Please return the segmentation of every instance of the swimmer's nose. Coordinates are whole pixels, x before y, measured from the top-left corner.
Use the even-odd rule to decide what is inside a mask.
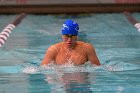
[[[73,39],[70,37],[68,37],[68,41],[71,41]]]

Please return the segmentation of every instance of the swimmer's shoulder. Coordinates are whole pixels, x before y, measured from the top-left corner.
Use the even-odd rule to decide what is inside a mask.
[[[55,44],[52,45],[48,48],[46,53],[50,53],[57,54],[59,51],[59,43]]]
[[[64,42],[60,42],[53,45],[56,47],[60,47],[63,46]]]
[[[89,50],[90,51],[91,50],[95,50],[94,46],[90,43],[79,41],[78,40],[79,45],[83,47],[84,49],[88,51]]]
[[[87,43],[82,41],[81,41],[77,41],[78,46],[79,45],[83,45]]]
[[[57,43],[53,45],[52,45],[48,48],[52,49],[59,50],[59,49],[63,44],[63,42],[58,42],[60,43]]]
[[[77,41],[77,44],[87,46],[94,46],[92,44],[85,42],[81,41]]]

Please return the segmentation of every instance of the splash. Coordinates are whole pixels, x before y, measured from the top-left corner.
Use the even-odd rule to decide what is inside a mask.
[[[22,70],[22,73],[35,74],[39,73],[44,74],[52,74],[61,72],[64,73],[68,73],[83,72],[104,72],[108,71],[106,72],[111,71],[111,72],[114,71],[120,71],[135,70],[140,69],[140,67],[136,65],[122,62],[118,61],[113,61],[108,63],[107,63],[103,65],[99,66],[94,65],[89,62],[87,62],[83,65],[76,66],[71,62],[66,63],[68,64],[61,65],[57,65],[53,63],[50,64],[46,66],[35,66],[34,64],[32,65],[30,64],[29,66],[29,64],[24,66]]]
[[[86,64],[78,66],[73,65],[72,62],[68,62],[67,64],[61,65],[57,65],[52,63],[46,66],[41,66],[27,65],[23,68],[22,72],[25,73],[33,74],[40,73],[44,74],[49,73],[47,74],[51,73],[55,73],[62,72],[66,73],[81,72],[91,72],[95,71],[100,68],[99,66],[95,66],[93,65],[88,62]]]
[[[27,73],[34,74],[38,72],[39,68],[34,66],[26,66],[22,71],[23,73]]]
[[[35,74],[53,74],[62,72],[63,73],[68,73],[83,72],[104,72],[125,71],[131,70],[131,71],[140,69],[139,65],[132,64],[118,61],[111,61],[111,62],[104,64],[100,66],[97,66],[93,65],[89,62],[85,63],[87,64],[76,66],[70,63],[62,65],[57,65],[52,63],[46,66],[40,66],[33,64],[29,64],[10,66],[0,66],[0,73],[20,73]]]
[[[138,65],[127,63],[120,61],[112,61],[108,63],[106,63],[103,65],[101,66],[105,69],[103,70],[110,71],[122,71],[135,70],[140,69],[140,67]]]

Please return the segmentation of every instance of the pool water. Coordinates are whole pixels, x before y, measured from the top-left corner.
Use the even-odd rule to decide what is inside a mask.
[[[140,34],[134,26],[128,22],[128,21],[122,13],[115,13],[111,14],[90,14],[68,15],[28,15],[12,32],[6,43],[0,49],[0,93],[16,93],[18,89],[22,93],[133,93],[139,93],[140,89],[140,42]],[[96,49],[97,55],[102,65],[98,67],[92,66],[89,61],[85,64],[80,66],[73,66],[72,64],[59,66],[52,64],[48,66],[44,67],[40,66],[41,62],[45,55],[47,48],[51,45],[61,41],[61,33],[62,23],[67,19],[73,19],[77,21],[80,26],[79,39],[80,40],[93,44]],[[1,32],[4,27],[15,19],[16,15],[0,15],[0,28]],[[140,13],[133,13],[133,16],[138,20],[140,20]]]

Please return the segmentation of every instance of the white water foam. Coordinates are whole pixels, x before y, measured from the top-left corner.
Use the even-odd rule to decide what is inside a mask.
[[[34,74],[39,73],[45,74],[48,73],[48,74],[52,73],[56,73],[61,72],[66,73],[81,72],[93,72],[108,71],[122,71],[133,70],[140,69],[140,67],[139,67],[136,65],[131,64],[122,62],[118,62],[114,61],[116,62],[110,62],[100,66],[96,66],[92,64],[89,62],[86,63],[86,64],[78,66],[74,66],[74,65],[70,63],[62,65],[57,65],[52,63],[46,66],[42,66],[28,65],[24,66],[23,70],[21,71],[24,73]]]
[[[28,73],[32,74],[37,73],[55,73],[61,71],[65,73],[81,72],[91,72],[95,71],[101,67],[99,66],[95,66],[91,64],[87,63],[89,64],[86,64],[78,66],[74,66],[74,65],[69,63],[69,64],[60,65],[52,64],[54,63],[50,64],[46,66],[40,66],[28,65],[23,68],[22,72],[24,73]]]

